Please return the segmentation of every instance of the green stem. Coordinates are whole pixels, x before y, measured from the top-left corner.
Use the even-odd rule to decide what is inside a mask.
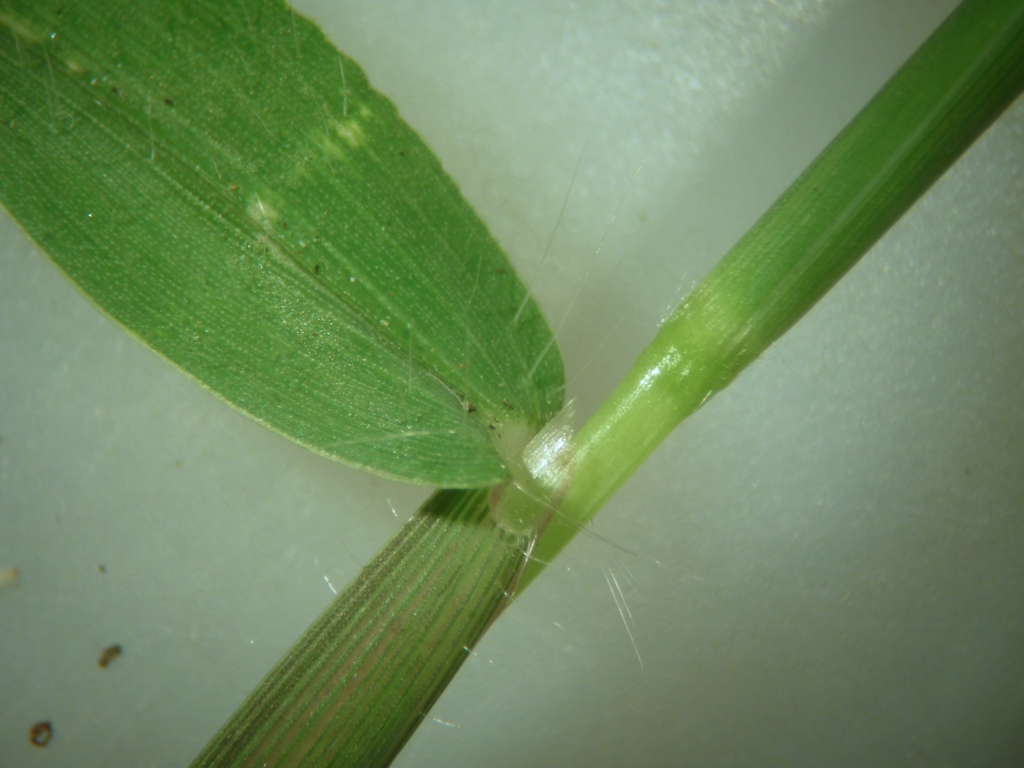
[[[573,470],[563,499],[537,547],[536,560],[528,566],[520,587],[530,582],[680,422],[721,389],[814,305],[943,173],[1020,92],[1024,84],[1024,3],[1019,0],[967,0],[945,21],[675,311],[630,370],[625,379],[574,438]]]
[[[504,532],[490,520],[488,490],[437,492],[342,593],[284,657],[215,736],[193,764],[193,768],[220,766],[386,766],[392,761],[512,593],[532,537]]]

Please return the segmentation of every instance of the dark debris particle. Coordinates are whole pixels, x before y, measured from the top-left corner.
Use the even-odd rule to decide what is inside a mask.
[[[490,430],[496,430],[496,426],[494,424],[490,424],[488,425]]]
[[[98,570],[100,574],[104,574],[106,573],[106,569],[105,565],[99,563]]]
[[[169,107],[174,107],[174,102],[169,98],[164,98],[163,100],[164,104],[168,106]]]
[[[467,413],[473,413],[477,411],[477,410],[476,406],[471,403],[467,403],[466,408]]]
[[[320,266],[319,264],[315,264],[314,267],[314,275],[318,275],[319,274]]]
[[[40,721],[36,723],[30,728],[29,735],[30,743],[37,747],[44,747],[52,740],[53,730],[52,721]]]
[[[99,667],[105,669],[119,656],[123,653],[123,650],[119,643],[114,643],[104,648],[99,657],[98,662]]]
[[[514,410],[514,406],[506,399],[503,399],[502,402],[505,407],[510,410]]]

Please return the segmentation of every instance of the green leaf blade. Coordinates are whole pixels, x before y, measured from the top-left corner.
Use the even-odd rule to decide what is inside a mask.
[[[274,1],[210,7],[197,3],[145,3],[116,8],[85,1],[56,8],[26,2],[0,5],[0,67],[3,71],[0,200],[73,280],[112,317],[228,402],[315,451],[387,475],[425,483],[464,487],[493,484],[507,475],[496,435],[512,431],[532,432],[562,405],[562,363],[548,329],[502,252],[426,147],[351,61],[338,54],[313,26]]]

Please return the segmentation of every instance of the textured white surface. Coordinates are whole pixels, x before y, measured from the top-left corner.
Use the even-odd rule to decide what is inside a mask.
[[[495,625],[400,757],[398,766],[1010,765],[1024,761],[1024,508],[1024,103],[1018,103],[816,309],[733,385],[675,433],[556,564]],[[376,480],[308,454],[229,410],[99,315],[3,217],[0,233],[0,567],[19,566],[21,580],[0,590],[0,766],[184,766],[253,684],[399,524],[427,491]],[[949,2],[523,2],[305,2],[298,8],[315,16],[432,146],[528,280],[559,335],[579,418],[585,418],[613,386],[666,311],[724,252],[950,9]],[[608,585],[617,581],[628,601],[642,670]],[[52,719],[56,735],[45,751],[28,745],[27,730],[38,719]],[[95,665],[101,649],[115,641],[126,651],[104,671]],[[571,193],[548,257],[541,257],[571,183]]]

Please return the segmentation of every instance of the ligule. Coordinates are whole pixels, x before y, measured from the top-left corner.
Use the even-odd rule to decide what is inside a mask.
[[[193,763],[193,767],[268,765],[281,766],[386,766],[391,762],[431,707],[482,634],[504,607],[520,575],[533,534],[513,534],[497,526],[489,516],[488,490],[455,491],[437,491],[321,616],[253,692]]]

